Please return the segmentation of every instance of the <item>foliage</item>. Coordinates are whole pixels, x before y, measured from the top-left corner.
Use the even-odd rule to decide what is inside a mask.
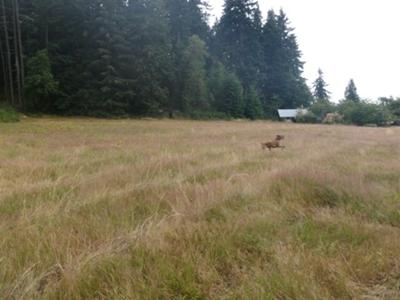
[[[361,125],[374,124],[379,126],[386,125],[390,122],[390,117],[386,109],[380,105],[372,103],[369,103],[365,101],[355,102],[351,100],[346,100],[339,104],[338,111],[343,115],[345,123],[353,124],[361,126]]]
[[[6,123],[19,122],[20,120],[20,116],[18,112],[13,108],[7,104],[1,104],[0,102],[0,123]]]
[[[245,104],[245,116],[250,119],[253,120],[263,118],[264,112],[263,114],[263,109],[260,97],[259,97],[255,87],[252,86],[245,94],[244,100]]]
[[[182,88],[182,98],[181,109],[184,111],[207,109],[208,106],[206,78],[206,74],[205,65],[208,54],[206,48],[205,42],[200,39],[199,37],[194,35],[189,40],[189,44],[183,53]]]
[[[293,28],[290,27],[288,18],[282,10],[277,14],[271,10],[268,14],[267,20],[263,28],[262,42],[263,44],[263,62],[262,75],[263,81],[261,85],[261,89],[264,97],[265,107],[269,107],[268,101],[271,99],[279,100],[278,108],[296,108],[303,105],[308,106],[312,100],[312,95],[306,84],[305,80],[302,76],[304,62],[301,61],[301,53],[298,46],[297,39],[293,32]],[[272,113],[266,111],[267,115]]]
[[[320,122],[320,120],[315,114],[311,112],[308,112],[304,114],[300,114],[296,116],[296,122],[301,123],[305,123],[314,124]]]
[[[219,111],[225,113],[230,116],[236,118],[240,118],[244,117],[244,111],[245,107],[243,97],[243,89],[240,82],[238,78],[233,74],[228,73],[226,76],[222,85],[222,90],[219,96],[217,106],[218,104]]]
[[[217,57],[222,61],[229,71],[234,72],[242,82],[245,87],[247,87],[258,82],[258,72],[262,49],[260,44],[261,28],[260,12],[255,1],[251,0],[226,0],[224,6],[224,11],[222,16],[215,29],[215,43],[214,52],[217,53]]]
[[[330,97],[330,93],[327,89],[327,85],[328,86],[324,79],[322,70],[320,68],[318,71],[318,78],[314,81],[313,85],[314,89],[313,94],[315,102],[316,101],[320,101],[325,102],[329,101]]]
[[[348,100],[355,102],[360,102],[360,96],[358,95],[357,88],[355,84],[353,79],[351,79],[348,84],[345,91],[345,99]]]
[[[117,0],[70,0],[20,0],[21,17],[19,21],[22,31],[22,43],[27,65],[27,95],[26,108],[40,112],[73,115],[84,115],[104,117],[133,116],[156,116],[180,114],[189,115],[195,111],[210,114],[220,112],[228,116],[256,118],[275,116],[277,108],[291,108],[310,104],[312,97],[303,77],[303,63],[294,31],[283,11],[276,14],[270,10],[268,21],[264,22],[257,0],[225,0],[222,18],[210,29],[207,0],[137,0],[133,1]],[[0,79],[3,93],[8,92],[4,74]],[[11,6],[6,13],[9,20],[13,20],[15,12]],[[32,66],[34,59],[42,59],[41,66]],[[14,45],[14,36],[10,33],[10,42]],[[229,97],[228,93],[242,95],[238,97]],[[226,85],[230,91],[224,91]]]
[[[327,113],[325,117],[322,122],[322,123],[327,124],[336,124],[343,123],[343,116],[340,114],[336,112],[337,113]]]
[[[394,99],[396,98],[390,97],[388,98],[384,97],[380,97],[379,100],[382,106],[388,111],[392,118],[395,125],[400,125],[400,98]]]
[[[223,84],[227,75],[227,72],[223,64],[217,61],[212,61],[208,76],[209,101],[211,106],[217,109],[220,108],[219,105],[220,104],[218,100],[219,100],[221,95],[222,95],[223,89]]]
[[[317,101],[310,106],[310,110],[317,118],[320,122],[325,118],[326,114],[335,112],[336,110],[336,108],[331,102],[327,101]]]
[[[27,60],[27,75],[25,84],[26,94],[30,101],[30,107],[38,111],[48,111],[52,104],[50,99],[58,93],[58,82],[54,78],[51,69],[50,61],[47,50],[38,51],[33,57]]]
[[[398,119],[400,119],[400,98],[396,98],[398,99],[394,100],[390,103],[388,108],[393,115]]]
[[[188,117],[191,119],[198,120],[216,120],[218,119],[223,120],[227,120],[231,119],[231,117],[222,112],[214,111],[194,110],[192,110],[186,115],[183,116]]]

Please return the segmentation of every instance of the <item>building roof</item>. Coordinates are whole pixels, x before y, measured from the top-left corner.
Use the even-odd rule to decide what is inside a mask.
[[[305,109],[279,109],[278,112],[280,118],[294,118],[299,114],[303,114],[307,113],[307,110]]]
[[[281,118],[294,118],[296,117],[298,112],[297,109],[279,109],[278,111],[280,119]]]

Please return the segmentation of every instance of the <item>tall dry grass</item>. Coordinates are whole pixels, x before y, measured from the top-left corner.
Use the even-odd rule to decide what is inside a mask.
[[[400,299],[400,128],[379,129],[336,126],[313,126],[257,122],[132,121],[128,120],[114,121],[75,119],[28,119],[18,124],[0,124],[0,298],[5,299],[380,299]],[[260,143],[277,135],[285,134],[285,151],[262,152]]]

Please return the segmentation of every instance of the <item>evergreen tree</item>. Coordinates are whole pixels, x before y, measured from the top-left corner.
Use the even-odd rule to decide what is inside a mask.
[[[219,104],[218,100],[221,98],[223,91],[223,87],[226,76],[226,70],[223,64],[219,62],[214,60],[211,65],[210,70],[208,76],[208,87],[210,103],[211,107],[215,110],[219,110]]]
[[[345,100],[347,100],[355,102],[360,102],[360,98],[358,94],[356,86],[353,79],[351,79],[348,84],[345,91]]]
[[[58,92],[58,82],[56,82],[52,73],[51,68],[50,61],[48,55],[47,50],[43,50],[37,52],[33,57],[28,60],[27,65],[27,70],[26,85],[25,87],[29,102],[27,103],[28,107],[37,111],[44,112],[48,112],[51,107],[52,109],[51,97],[56,95]]]
[[[175,101],[171,96],[171,88],[174,78],[173,49],[169,35],[169,31],[167,13],[163,0],[137,0],[129,5],[128,29],[127,38],[131,46],[129,56],[124,64],[125,72],[129,74],[132,82],[131,87],[135,94],[133,101],[130,105],[129,113],[134,114],[150,114],[167,112],[171,113],[176,106]]]
[[[289,27],[289,22],[284,12],[280,11],[280,15],[276,15],[271,9],[268,13],[267,21],[263,29],[263,48],[264,52],[263,67],[263,81],[261,85],[261,89],[265,98],[265,107],[271,107],[267,102],[274,101],[273,107],[288,108],[295,108],[302,105],[306,106],[310,104],[312,97],[311,93],[306,84],[305,80],[302,76],[304,62],[301,61],[301,53],[298,46],[296,37],[293,32],[293,28]],[[272,113],[266,111],[267,115]]]
[[[257,82],[257,76],[259,73],[260,56],[261,46],[260,42],[261,28],[261,20],[260,11],[257,4],[252,0],[225,0],[224,11],[220,21],[216,26],[215,42],[214,51],[228,69],[236,74],[241,80],[246,87]]]
[[[270,12],[267,23],[263,26],[261,13],[256,0],[226,0],[223,15],[212,31],[208,26],[207,3],[202,0],[0,0],[0,15],[2,23],[0,34],[0,92],[15,106],[21,101],[25,72],[29,84],[25,90],[32,106],[50,113],[103,116],[130,115],[172,114],[178,110],[188,112],[199,110],[212,113],[217,110],[234,117],[256,118],[260,116],[260,94],[264,111],[271,117],[276,108],[298,106],[308,102],[310,94],[303,78],[301,56],[296,39],[283,12],[278,15]],[[52,90],[52,82],[58,82],[56,93],[42,93],[42,99],[38,96],[43,90],[37,85],[38,93],[34,93],[33,77],[48,83],[48,91]],[[33,68],[31,63],[28,72],[24,71],[24,63],[44,58],[39,53],[45,48],[46,68]]]
[[[21,23],[19,2],[16,0],[0,0],[0,18],[1,26],[0,35],[1,43],[0,52],[3,74],[2,78],[4,82],[0,86],[3,85],[5,94],[5,99],[12,105],[21,107],[23,104],[24,69],[23,52],[23,48],[20,23]]]
[[[188,45],[190,37],[195,35],[207,43],[210,39],[210,29],[208,25],[208,16],[206,12],[208,7],[204,1],[200,0],[190,0],[186,1],[178,0],[164,0],[165,2],[167,25],[169,29],[169,37],[172,47],[171,55],[173,62],[173,66],[171,70],[169,83],[170,101],[170,110],[177,110],[182,108],[182,103],[184,103],[183,94],[184,84],[183,82],[185,79],[181,71],[184,69],[183,53]]]
[[[206,75],[205,68],[205,60],[208,54],[206,48],[205,42],[201,40],[198,36],[192,36],[189,40],[189,44],[183,54],[183,68],[182,72],[183,78],[183,93],[181,109],[184,111],[188,111],[190,109],[204,109],[208,108],[207,93]]]
[[[251,86],[245,95],[245,116],[250,119],[252,120],[259,119],[263,117],[263,109],[261,101],[259,96],[255,88],[256,87]]]
[[[330,98],[330,93],[327,89],[327,85],[328,86],[324,79],[322,70],[320,68],[318,71],[318,78],[314,81],[313,85],[314,89],[314,93],[313,94],[315,101],[319,101],[328,102]]]
[[[198,0],[189,0],[185,1],[179,0],[165,0],[166,5],[165,6],[167,13],[167,18],[170,29],[171,40],[175,48],[176,47],[180,47],[186,43],[191,36],[196,35],[200,37],[204,41],[208,41],[209,37],[208,17],[205,12],[207,9],[207,5],[204,1]]]
[[[245,106],[243,99],[243,89],[239,80],[234,74],[228,73],[225,77],[222,87],[221,93],[218,99],[218,109],[222,112],[229,116],[236,118],[240,118],[244,116],[244,112]]]
[[[124,87],[128,84],[128,80],[123,75],[118,67],[119,60],[119,56],[129,51],[129,47],[126,43],[125,36],[126,24],[123,13],[124,9],[124,1],[106,0],[108,1],[96,1],[92,8],[93,17],[88,28],[88,33],[91,43],[87,45],[87,54],[91,54],[91,60],[88,59],[84,74],[86,77],[86,87],[82,89],[77,103],[79,110],[86,110],[86,114],[98,116],[117,115],[123,115],[127,110],[129,106],[129,98],[124,92]],[[84,104],[83,108],[80,104]]]

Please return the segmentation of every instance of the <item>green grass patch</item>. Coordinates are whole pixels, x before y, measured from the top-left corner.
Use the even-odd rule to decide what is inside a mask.
[[[301,202],[307,205],[318,207],[328,207],[332,208],[350,201],[351,197],[345,192],[326,183],[322,183],[315,179],[305,177],[293,176],[289,176],[287,177],[281,178],[272,184],[271,189],[271,193],[275,199],[279,200],[294,201]]]
[[[21,214],[24,210],[28,210],[47,203],[56,203],[64,199],[73,195],[74,189],[70,187],[58,186],[53,186],[36,191],[32,192],[24,193],[15,193],[3,199],[0,203],[0,216],[8,217]]]
[[[204,215],[206,220],[209,222],[224,222],[235,217],[246,211],[241,212],[244,208],[257,203],[255,199],[238,193],[230,197],[224,201],[222,201],[207,210]]]
[[[0,123],[8,123],[19,122],[20,120],[20,115],[16,110],[9,106],[8,105],[0,104]]]
[[[372,199],[369,201],[355,201],[350,203],[346,208],[349,214],[355,215],[359,215],[361,219],[366,219],[368,221],[400,228],[400,210],[399,206],[400,200],[400,193],[393,193],[395,194],[384,197],[376,199]]]
[[[343,224],[334,224],[315,221],[309,218],[307,218],[294,225],[294,237],[305,247],[319,251],[330,253],[334,253],[344,248],[362,247],[367,241],[373,241],[373,236],[360,228],[355,228],[349,225]]]

